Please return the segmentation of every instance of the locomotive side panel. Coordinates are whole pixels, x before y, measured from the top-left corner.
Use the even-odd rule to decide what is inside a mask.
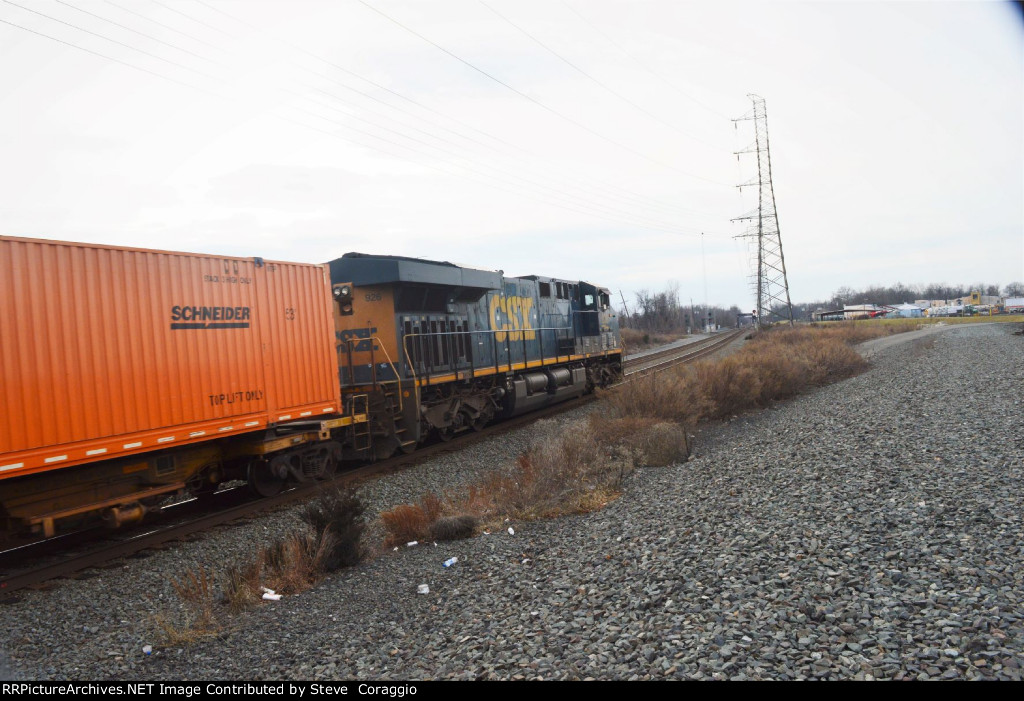
[[[395,327],[394,295],[391,287],[387,285],[354,286],[351,282],[334,282],[335,303],[333,307],[335,344],[338,360],[341,386],[372,384],[375,378],[379,381],[390,381],[396,378],[397,364],[401,358]]]

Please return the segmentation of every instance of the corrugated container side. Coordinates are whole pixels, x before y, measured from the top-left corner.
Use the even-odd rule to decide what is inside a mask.
[[[198,440],[266,425],[290,413],[338,411],[339,393],[328,272],[323,266],[0,237],[0,478]]]
[[[277,414],[273,420],[286,420],[304,417],[315,411],[309,404],[308,394],[312,389],[317,396],[336,397],[339,391],[337,373],[330,377],[321,370],[326,365],[336,368],[336,360],[330,282],[326,267],[283,265],[268,262],[263,276],[269,283],[260,287],[261,306],[283,312],[262,315],[260,329],[267,351],[266,391]],[[339,410],[336,403],[331,410]]]

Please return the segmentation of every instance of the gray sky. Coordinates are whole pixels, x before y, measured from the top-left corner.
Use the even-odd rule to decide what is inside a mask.
[[[704,299],[717,304],[752,307],[744,224],[729,221],[756,207],[756,191],[734,186],[757,175],[753,157],[732,155],[754,141],[752,123],[730,121],[751,111],[749,92],[766,98],[776,200],[793,301],[824,299],[842,285],[1024,281],[1024,36],[1019,10],[1005,2],[763,2],[692,0],[337,0],[0,0],[0,234],[315,262],[327,261],[351,250],[437,258],[513,274],[539,274],[594,281],[626,295],[678,283],[682,298]]]

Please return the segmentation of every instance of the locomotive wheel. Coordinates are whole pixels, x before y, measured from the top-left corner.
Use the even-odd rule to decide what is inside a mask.
[[[248,474],[248,485],[258,496],[269,497],[275,496],[283,490],[286,483],[286,479],[275,474],[271,468],[271,464],[265,460],[256,460],[250,463]]]
[[[454,430],[450,427],[445,427],[445,428],[437,430],[437,434],[442,441],[447,442],[451,441],[455,434]]]
[[[469,419],[468,422],[474,431],[479,432],[483,430],[486,427],[493,417],[493,413],[485,410],[478,413],[475,419]]]

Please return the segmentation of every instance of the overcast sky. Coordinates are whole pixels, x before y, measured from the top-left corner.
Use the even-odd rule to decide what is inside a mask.
[[[0,234],[323,263],[350,251],[421,256],[507,272],[591,280],[627,296],[677,283],[682,298],[752,308],[750,257],[738,217],[756,208],[756,188],[734,187],[757,176],[754,157],[733,155],[754,142],[753,123],[731,121],[750,112],[752,92],[766,99],[776,203],[793,301],[825,299],[840,286],[931,282],[1004,284],[1024,279],[1024,30],[1016,5],[991,2],[756,2],[707,0],[0,0]]]

